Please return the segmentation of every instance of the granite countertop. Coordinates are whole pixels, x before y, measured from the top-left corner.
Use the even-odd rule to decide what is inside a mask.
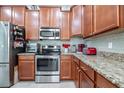
[[[35,53],[19,53],[16,55],[35,55]]]
[[[68,53],[64,53],[61,55],[70,55],[70,54],[75,56],[83,62],[88,65],[92,68],[97,72],[103,76],[114,84],[115,84],[119,87],[124,87],[124,62],[119,62],[114,60],[110,60],[106,58],[94,55],[85,55],[77,53],[72,53],[66,54]]]

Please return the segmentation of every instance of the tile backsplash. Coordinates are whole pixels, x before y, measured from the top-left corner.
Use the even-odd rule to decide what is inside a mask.
[[[55,40],[46,40],[32,41],[28,41],[31,42],[36,42],[41,44],[42,45],[61,45],[61,50],[62,48],[62,44],[68,44],[73,45],[77,44],[75,45],[82,43],[84,43],[84,40],[80,37],[74,37],[69,40],[71,41],[67,41]]]
[[[96,47],[98,51],[115,52],[113,53],[124,53],[124,29],[117,29],[119,30],[114,30],[114,31],[103,34],[101,34],[92,38],[85,40],[85,41],[87,45],[87,46],[91,46]]]
[[[117,53],[124,53],[124,29],[118,29],[105,33],[98,35],[95,36],[84,40],[83,38],[79,37],[74,37],[70,39],[72,40],[68,41],[54,40],[46,40],[32,41],[29,42],[37,42],[41,44],[42,45],[61,45],[61,49],[62,48],[62,44],[67,44],[65,43],[72,45],[77,44],[75,45],[82,43],[86,44],[88,47],[96,47],[98,51],[103,51]]]

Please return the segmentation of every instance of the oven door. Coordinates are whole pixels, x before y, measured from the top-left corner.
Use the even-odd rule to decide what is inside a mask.
[[[56,74],[54,75],[60,74],[60,56],[58,55],[53,56],[43,55],[36,55],[35,60],[35,71],[36,75],[45,75]]]

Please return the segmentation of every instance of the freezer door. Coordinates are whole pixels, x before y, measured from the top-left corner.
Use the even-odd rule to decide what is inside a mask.
[[[10,26],[8,22],[6,22],[0,21],[0,63],[8,63],[9,61],[9,32],[10,34],[9,30]]]
[[[9,64],[0,64],[0,87],[9,87],[10,85],[10,81],[9,76],[10,78],[9,73]]]

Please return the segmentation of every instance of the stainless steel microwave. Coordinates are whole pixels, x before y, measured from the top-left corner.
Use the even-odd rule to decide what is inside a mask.
[[[41,27],[43,28],[40,28],[39,38],[42,40],[45,39],[60,39],[60,29],[58,28],[47,28]]]

